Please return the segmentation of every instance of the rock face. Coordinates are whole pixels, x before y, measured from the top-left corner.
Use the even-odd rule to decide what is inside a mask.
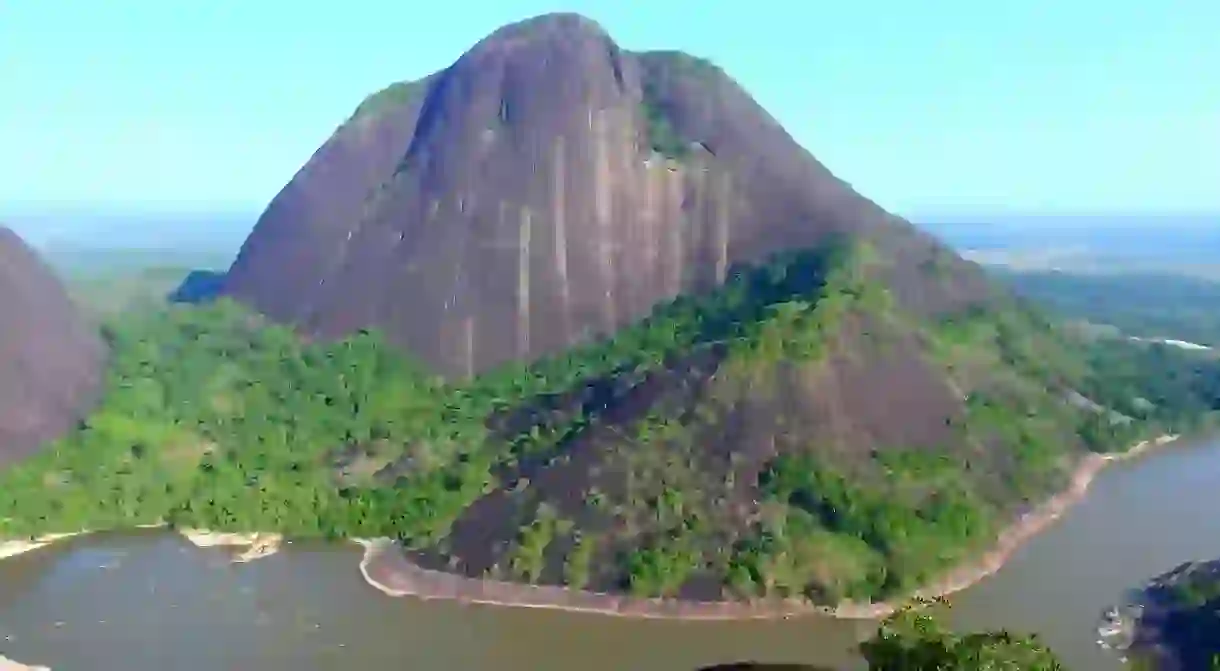
[[[1106,647],[1113,648],[1140,664],[1139,668],[1151,668],[1173,671],[1211,668],[1220,652],[1220,560],[1186,562],[1156,577],[1129,593],[1122,604],[1106,613],[1099,633]]]
[[[514,359],[530,361],[647,316],[657,302],[720,284],[735,264],[759,261],[775,251],[812,246],[834,232],[875,238],[909,270],[944,250],[851,189],[806,152],[731,78],[708,62],[675,52],[631,53],[619,48],[597,24],[580,16],[556,13],[498,29],[445,70],[417,82],[397,84],[368,99],[273,200],[230,271],[227,292],[276,319],[294,323],[310,334],[332,338],[374,325],[435,369],[451,376],[471,375]],[[979,296],[986,288],[973,267],[955,260],[957,285],[895,282],[910,305],[939,310]]]
[[[93,401],[99,386],[104,348],[97,331],[82,318],[53,273],[21,239],[8,228],[0,226],[0,465],[32,453],[39,445],[71,428]]]
[[[411,557],[419,567],[481,578],[710,601],[745,596],[801,596],[826,605],[902,596],[986,546],[1006,521],[1065,484],[1084,447],[1078,428],[1096,420],[1092,410],[1064,402],[1092,373],[1049,322],[990,285],[980,270],[854,191],[806,152],[725,73],[705,61],[674,52],[626,53],[590,20],[566,14],[539,17],[496,31],[446,69],[422,80],[395,85],[367,99],[271,203],[226,278],[226,293],[314,337],[333,338],[371,327],[448,378],[473,378],[440,413],[444,426],[416,439],[371,479],[395,492],[392,504],[411,525]],[[478,376],[513,360],[534,363]],[[378,453],[376,441],[350,447]]]

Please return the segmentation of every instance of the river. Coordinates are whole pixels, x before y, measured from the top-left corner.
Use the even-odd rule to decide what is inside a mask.
[[[503,671],[623,671],[687,671],[705,664],[751,659],[813,663],[833,668],[859,668],[852,652],[858,639],[871,633],[869,623],[810,618],[773,622],[688,622],[635,620],[537,610],[509,609],[385,597],[364,582],[358,570],[360,547],[294,543],[276,555],[247,564],[230,564],[222,550],[200,550],[175,534],[151,531],[83,537],[0,562],[0,654],[22,662],[50,666],[56,671],[328,670],[377,666],[425,671],[492,669]],[[1049,530],[1032,540],[994,577],[954,597],[953,620],[966,628],[1006,627],[1039,632],[1075,671],[1112,671],[1122,667],[1114,656],[1095,645],[1098,615],[1126,589],[1185,560],[1220,557],[1220,482],[1220,439],[1171,446],[1134,461],[1112,465],[1096,480],[1088,496]]]

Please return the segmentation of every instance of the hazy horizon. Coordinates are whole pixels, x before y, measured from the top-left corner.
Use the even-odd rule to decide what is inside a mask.
[[[0,212],[0,223],[8,226],[34,247],[43,248],[58,245],[111,249],[177,249],[201,245],[214,249],[219,246],[240,246],[258,218],[260,211],[241,212],[145,211],[92,210],[74,208],[70,211],[56,211],[13,213]]]
[[[260,216],[262,207],[241,211],[222,209],[213,211],[137,208],[126,210],[104,205],[91,207],[83,203],[69,206],[49,206],[45,209],[0,210],[0,224],[7,225],[34,246],[71,245],[99,248],[173,248],[201,244],[239,247]],[[993,227],[996,232],[1016,226],[1031,226],[1043,231],[1052,228],[1075,235],[1086,229],[1108,230],[1119,229],[1191,230],[1220,224],[1220,213],[1073,213],[955,212],[950,214],[903,214],[909,221],[942,235],[954,231]]]
[[[1220,211],[1220,153],[1211,150],[1220,134],[1220,94],[1181,74],[1220,57],[1220,44],[1212,34],[1220,5],[1205,0],[1175,0],[1168,4],[947,1],[932,12],[918,4],[762,5],[701,7],[696,13],[682,3],[632,6],[600,0],[484,2],[413,4],[369,2],[349,11],[270,2],[250,4],[228,0],[185,6],[119,0],[64,12],[51,3],[16,3],[5,12],[6,94],[22,104],[0,106],[0,201],[13,207],[66,202],[104,202],[120,207],[260,210],[365,96],[394,81],[418,78],[448,66],[473,44],[503,24],[562,8],[596,19],[626,49],[679,49],[714,60],[739,82],[826,166],[863,193],[894,212],[960,211]]]

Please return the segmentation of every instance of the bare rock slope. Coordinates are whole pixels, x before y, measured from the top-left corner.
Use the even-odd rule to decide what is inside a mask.
[[[96,329],[82,317],[49,267],[10,229],[0,226],[0,465],[28,455],[46,441],[57,437],[74,425],[95,399],[101,377],[104,348]]]
[[[274,318],[299,324],[304,331],[330,338],[375,325],[432,367],[451,376],[476,373],[513,359],[535,359],[637,320],[662,300],[722,283],[735,264],[760,261],[772,252],[814,245],[831,233],[879,236],[887,250],[903,255],[907,271],[937,252],[937,244],[858,194],[814,159],[728,75],[704,60],[674,52],[625,52],[594,22],[579,16],[558,13],[507,26],[483,40],[448,68],[420,81],[396,84],[370,98],[344,123],[272,202],[230,272],[229,292]],[[978,296],[983,287],[973,268],[953,260],[960,274],[958,286],[895,283],[911,300],[936,309]]]

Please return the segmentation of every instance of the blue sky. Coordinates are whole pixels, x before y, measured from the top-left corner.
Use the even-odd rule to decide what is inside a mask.
[[[679,48],[717,61],[774,113],[796,138],[838,174],[881,203],[910,216],[929,212],[1220,211],[1220,3],[1215,0],[932,0],[928,2],[624,2],[598,1],[330,2],[114,0],[72,3],[11,0],[0,7],[0,211],[100,205],[115,209],[259,211],[366,94],[394,80],[416,78],[446,66],[478,39],[503,23],[548,11],[580,11],[600,21],[626,49]]]

